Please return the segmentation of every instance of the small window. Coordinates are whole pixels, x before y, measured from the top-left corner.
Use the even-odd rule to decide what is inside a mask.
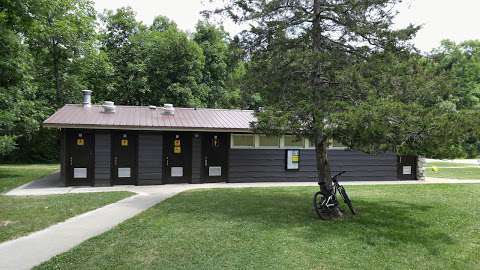
[[[279,148],[280,146],[280,137],[276,136],[259,135],[259,147],[274,147]]]
[[[284,138],[284,146],[287,147],[292,147],[303,148],[304,146],[304,140],[303,138],[299,138],[293,135],[285,135]]]
[[[255,147],[255,138],[253,134],[232,134],[232,147]]]

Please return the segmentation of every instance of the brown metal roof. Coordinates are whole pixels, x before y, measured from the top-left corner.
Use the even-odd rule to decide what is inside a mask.
[[[116,106],[116,113],[104,113],[101,105],[93,105],[89,108],[85,108],[81,105],[73,104],[67,104],[42,123],[45,127],[70,128],[122,129],[155,130],[202,130],[206,131],[210,130],[240,132],[250,132],[250,123],[256,120],[253,110],[245,110],[212,109],[198,108],[175,108],[175,115],[165,115],[163,108],[152,109],[145,106]]]

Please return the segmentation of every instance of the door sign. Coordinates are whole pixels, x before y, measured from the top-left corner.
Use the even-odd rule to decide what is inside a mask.
[[[83,146],[85,144],[84,140],[83,135],[84,134],[80,133],[78,135],[77,141],[76,141],[78,146]]]
[[[181,149],[181,141],[178,134],[177,136],[176,134],[174,142],[174,154],[181,154],[182,150]]]
[[[218,148],[220,145],[219,139],[217,135],[214,135],[212,141],[212,145],[214,148]]]

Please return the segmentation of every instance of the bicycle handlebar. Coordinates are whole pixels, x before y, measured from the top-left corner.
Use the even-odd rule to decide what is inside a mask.
[[[332,182],[337,183],[338,183],[337,179],[336,178],[341,175],[347,172],[348,171],[342,171],[338,173],[332,177],[331,178]],[[319,181],[318,184],[321,185],[325,182],[323,182]]]
[[[332,177],[332,181],[336,182],[334,181],[338,180],[336,179],[337,177],[342,175],[343,174],[347,172],[348,171],[341,171],[341,172],[336,174],[336,175]]]

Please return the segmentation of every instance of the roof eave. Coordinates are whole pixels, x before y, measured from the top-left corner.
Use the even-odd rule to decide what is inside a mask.
[[[41,125],[46,128],[75,129],[90,129],[113,130],[129,130],[152,131],[180,131],[203,132],[226,132],[249,133],[253,133],[253,129],[227,128],[219,128],[197,127],[150,127],[128,126],[123,125],[121,126],[110,125],[112,126],[100,125],[76,124],[49,123],[46,121]]]

